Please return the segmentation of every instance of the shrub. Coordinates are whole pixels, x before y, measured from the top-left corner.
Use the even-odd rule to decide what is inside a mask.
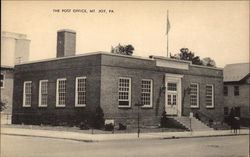
[[[118,130],[126,130],[127,128],[127,126],[120,123],[119,122],[119,126]]]
[[[104,114],[102,109],[99,105],[96,109],[94,120],[94,127],[95,129],[99,129],[103,128],[104,124]]]
[[[111,122],[110,124],[105,124],[104,128],[106,132],[107,131],[113,131],[114,130],[114,126]]]
[[[82,130],[88,130],[89,128],[87,122],[88,121],[83,121],[85,122],[81,122],[79,125],[79,128]]]
[[[163,111],[161,119],[161,124],[160,122],[161,126],[162,127],[167,127],[167,120],[166,111]]]

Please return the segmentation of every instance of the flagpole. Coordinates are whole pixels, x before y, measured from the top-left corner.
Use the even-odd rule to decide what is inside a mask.
[[[168,36],[168,32],[169,28],[168,27],[169,27],[168,22],[169,18],[168,20],[169,16],[168,18],[168,9],[167,11],[167,56],[168,58],[169,47],[168,43],[169,45]]]

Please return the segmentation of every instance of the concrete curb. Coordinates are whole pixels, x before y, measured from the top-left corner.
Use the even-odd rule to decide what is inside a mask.
[[[228,136],[249,135],[249,130],[245,129],[243,130],[238,134],[231,133],[230,130],[203,131],[191,132],[168,132],[146,133],[142,133],[140,134],[140,138],[138,138],[136,133],[116,134],[88,134],[76,132],[55,131],[47,130],[33,130],[29,129],[11,128],[1,128],[1,134],[4,135],[22,136],[33,137],[49,138],[58,139],[71,140],[85,142],[99,142],[103,141],[132,140],[140,140],[161,139],[169,139],[190,138],[215,137],[226,136]]]

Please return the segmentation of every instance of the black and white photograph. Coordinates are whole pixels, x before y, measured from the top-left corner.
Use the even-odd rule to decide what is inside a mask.
[[[62,1],[58,0],[50,1],[43,0],[27,1],[3,0],[1,4],[1,107],[1,142],[0,157],[165,157],[249,157],[250,94],[249,27],[250,23],[249,16],[250,1],[246,0],[200,1],[125,1]]]

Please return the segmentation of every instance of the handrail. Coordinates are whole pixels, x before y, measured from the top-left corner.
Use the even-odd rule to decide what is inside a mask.
[[[213,120],[213,118],[212,118],[206,114],[198,110],[195,112],[197,112],[203,116],[209,119]]]
[[[212,116],[206,114],[198,110],[194,110],[196,111],[193,113],[198,113],[200,115],[200,119],[201,121],[209,123],[210,120],[214,120],[214,118],[212,118]],[[188,107],[183,107],[186,109],[190,109],[190,112],[192,108]]]

